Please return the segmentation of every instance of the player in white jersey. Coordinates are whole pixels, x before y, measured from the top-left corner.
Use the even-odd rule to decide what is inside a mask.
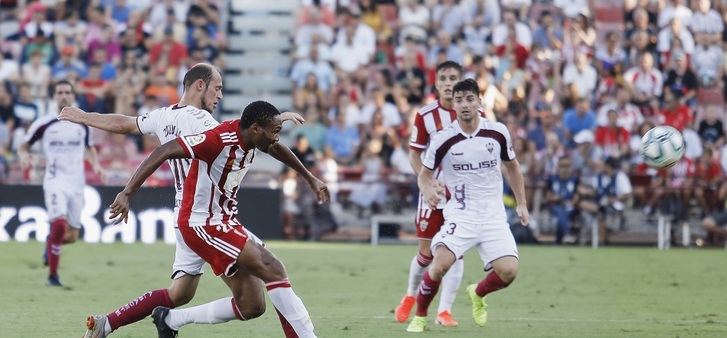
[[[434,168],[441,168],[445,184],[451,195],[444,209],[444,225],[432,240],[433,262],[424,274],[417,294],[417,313],[406,330],[410,332],[423,332],[427,325],[427,309],[438,289],[443,276],[456,260],[471,248],[477,248],[485,267],[485,271],[493,270],[481,282],[469,286],[467,290],[473,305],[473,317],[477,325],[484,326],[487,318],[484,296],[494,291],[507,287],[515,278],[518,268],[518,254],[516,245],[508,224],[503,201],[503,173],[512,187],[517,203],[516,210],[523,224],[527,224],[529,217],[525,200],[523,179],[507,128],[503,124],[490,122],[480,117],[479,112],[480,102],[478,97],[479,89],[476,81],[467,79],[456,84],[453,90],[454,108],[457,113],[457,120],[451,127],[436,134],[427,150],[419,176],[418,184],[426,201],[432,207],[438,205],[445,188],[434,177]]]
[[[73,243],[78,239],[81,227],[80,220],[84,202],[83,190],[85,185],[84,158],[87,154],[94,171],[101,174],[101,168],[98,162],[95,149],[91,146],[88,127],[80,124],[57,120],[56,115],[49,115],[38,119],[31,124],[24,142],[19,149],[20,165],[25,169],[31,166],[30,149],[37,141],[41,142],[46,164],[43,182],[44,197],[50,225],[43,262],[49,266],[49,273],[47,281],[48,286],[62,286],[57,271],[60,259],[62,245]],[[76,100],[72,83],[64,80],[55,84],[53,91],[55,100],[60,108],[71,105]]]
[[[436,132],[449,127],[456,118],[456,114],[452,107],[452,87],[460,80],[462,73],[462,67],[454,61],[445,61],[437,66],[435,84],[438,95],[438,100],[423,107],[416,115],[411,135],[409,161],[415,173],[419,173],[422,166],[422,157],[430,143],[431,138]],[[432,256],[430,248],[432,238],[439,230],[444,220],[442,210],[444,206],[444,200],[434,207],[429,207],[420,194],[415,222],[419,246],[417,255],[412,258],[410,265],[407,291],[395,310],[395,319],[401,323],[406,322],[413,306],[416,302],[416,291],[419,285],[423,273],[432,261]],[[441,325],[448,327],[458,326],[457,322],[452,316],[452,306],[462,278],[464,265],[462,259],[458,259],[444,278],[436,322]],[[435,169],[435,177],[439,176],[439,170]]]
[[[255,241],[251,241],[245,229],[237,219],[237,189],[253,161],[256,149],[265,152],[294,169],[305,178],[321,203],[330,199],[326,185],[308,171],[287,146],[278,143],[281,121],[278,110],[266,101],[256,101],[246,106],[239,120],[227,121],[204,133],[178,138],[159,147],[142,162],[110,207],[112,219],[127,221],[130,199],[143,183],[165,160],[179,158],[193,159],[184,184],[184,192],[178,218],[179,227],[185,243],[210,264],[215,274],[221,277],[234,295],[188,309],[171,309],[161,306],[155,309],[152,315],[160,337],[175,337],[182,326],[192,323],[216,324],[236,319],[245,320],[261,316],[265,309],[265,304],[262,280],[277,311],[293,327],[293,332],[286,332],[287,337],[315,337],[313,326],[305,306],[293,291],[283,265],[266,248]]]
[[[58,118],[83,124],[110,132],[126,134],[151,134],[156,136],[162,144],[181,136],[194,135],[210,129],[220,124],[210,115],[222,97],[222,78],[218,71],[208,64],[201,63],[192,67],[185,75],[183,82],[185,90],[179,103],[172,106],[159,108],[139,117],[134,117],[117,114],[109,114],[87,113],[75,107],[68,107],[62,110]],[[174,307],[186,304],[194,297],[203,269],[204,261],[185,244],[177,227],[175,225],[176,249],[171,277],[172,282],[169,288],[148,291],[106,315],[92,315],[87,318],[87,327],[86,338],[94,338],[105,337],[118,328],[138,321],[150,315],[154,308],[161,305]],[[190,161],[177,159],[168,161],[174,174],[175,200],[175,215],[181,202],[183,181],[188,172]],[[286,113],[283,119],[303,122],[301,115]]]

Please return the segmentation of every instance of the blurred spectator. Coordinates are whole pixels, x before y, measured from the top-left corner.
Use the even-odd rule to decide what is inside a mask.
[[[629,153],[629,146],[630,134],[626,129],[618,125],[618,113],[614,110],[609,110],[607,114],[608,118],[608,124],[605,126],[599,126],[595,131],[595,143],[601,150],[602,155],[606,157],[611,157],[615,159],[619,159],[623,157],[627,157]]]
[[[336,37],[336,44],[340,43],[344,40],[350,39],[352,45],[357,47],[364,54],[360,56],[365,60],[365,64],[371,60],[376,50],[376,35],[372,28],[361,22],[360,18],[361,12],[357,9],[353,11],[347,9],[343,9],[340,13],[343,25],[340,29],[339,27]]]
[[[347,125],[347,121],[348,117],[345,111],[339,110],[335,118],[335,122],[329,126],[326,135],[326,145],[331,148],[336,158],[342,161],[342,163],[347,163],[351,161],[353,157],[355,149],[357,148],[360,141],[359,133],[357,127]],[[343,106],[343,110],[349,104],[346,99],[341,99],[338,107]]]
[[[187,48],[184,44],[174,41],[172,27],[167,26],[164,30],[164,38],[159,42],[153,45],[149,54],[149,62],[152,64],[156,64],[158,60],[163,59],[166,61],[169,66],[177,68],[182,65],[182,64],[187,57]]]
[[[491,39],[493,47],[496,48],[503,45],[506,41],[510,30],[514,30],[517,42],[524,47],[528,49],[531,47],[533,39],[531,30],[529,26],[523,22],[519,21],[515,12],[507,10],[502,13],[502,22],[493,28]],[[505,6],[504,1],[502,6]]]
[[[152,5],[149,15],[149,23],[154,27],[164,27],[167,22],[167,16],[169,12],[173,13],[176,22],[183,22],[186,20],[189,7],[189,2],[185,1],[163,0],[162,1],[156,2]]]
[[[53,80],[56,81],[64,79],[79,79],[85,77],[87,72],[85,63],[77,58],[75,56],[75,52],[74,47],[70,46],[64,46],[60,51],[60,58],[54,65],[51,71]]]
[[[309,169],[314,168],[316,160],[316,156],[314,150],[310,146],[309,142],[305,135],[299,134],[296,138],[295,144],[291,150],[295,156],[299,159],[304,166]]]
[[[564,15],[569,18],[575,18],[580,15],[590,17],[589,0],[554,0],[553,5],[560,10],[561,10]]]
[[[361,118],[360,123],[369,124],[373,122],[374,114],[379,112],[382,116],[382,122],[384,127],[388,128],[400,125],[402,122],[401,116],[396,106],[386,98],[386,94],[383,89],[377,87],[372,90],[371,95],[371,100],[368,100],[361,110]]]
[[[575,107],[565,111],[563,115],[563,125],[568,134],[568,138],[570,138],[582,131],[587,130],[589,131],[595,128],[596,124],[596,120],[595,113],[591,110],[588,98],[580,98],[576,103]],[[592,132],[591,137],[592,139]]]
[[[565,68],[563,74],[563,85],[567,87],[572,87],[574,88],[565,89],[564,92],[576,92],[580,98],[589,98],[594,91],[596,87],[598,76],[596,69],[589,63],[588,56],[584,53],[578,53],[576,55],[574,63],[569,63]]]
[[[658,25],[661,29],[666,26],[671,22],[673,18],[677,18],[680,22],[684,23],[688,26],[690,24],[692,16],[692,11],[685,4],[685,0],[667,0],[666,5],[659,14],[658,21]]]
[[[153,34],[154,40],[158,41],[164,39],[166,27],[171,27],[173,39],[177,42],[182,43],[186,42],[187,34],[187,29],[186,25],[182,23],[182,21],[178,20],[176,12],[173,7],[167,7],[165,12],[164,21],[160,23],[153,26],[155,28]],[[161,8],[156,5],[152,9],[152,15],[155,8]],[[153,20],[151,24],[154,24]],[[184,11],[186,12],[186,8]]]
[[[19,69],[18,62],[11,57],[13,56],[8,53],[3,53],[2,61],[0,59],[0,82],[9,81],[14,82],[18,81],[20,73]]]
[[[696,38],[709,41],[709,44],[716,44],[720,43],[724,29],[724,23],[719,13],[715,10],[711,8],[711,0],[693,0],[693,3],[697,1],[697,11],[693,13],[692,18],[690,22],[689,27]]]
[[[428,52],[427,58],[430,65],[435,65],[440,63],[437,59],[438,55],[443,55],[446,60],[451,60],[462,64],[464,56],[462,51],[457,44],[452,41],[452,37],[447,31],[440,31],[437,35],[436,43],[434,43]]]
[[[538,113],[536,124],[532,129],[528,131],[527,138],[529,141],[534,143],[536,150],[540,151],[546,148],[547,144],[547,133],[553,133],[556,137],[555,141],[561,144],[564,144],[566,140],[566,131],[558,125],[556,118],[549,107],[543,104],[538,104],[535,108],[537,115]]]
[[[705,147],[715,150],[722,148],[725,144],[725,128],[720,118],[724,116],[724,113],[720,113],[720,107],[712,105],[705,108],[704,119],[699,123],[698,132],[700,137],[704,143]]]
[[[609,218],[615,217],[619,224],[619,230],[620,226],[623,222],[623,212],[628,201],[632,193],[632,186],[628,177],[624,172],[620,170],[620,163],[617,158],[609,157],[604,162],[599,165],[600,170],[590,183],[598,208],[598,219],[600,235],[599,237],[604,243],[608,243],[608,230],[607,226]]]
[[[677,99],[684,104],[689,104],[694,102],[699,84],[697,78],[689,66],[689,62],[687,56],[681,53],[674,54],[672,67],[668,70],[664,84],[665,87],[671,89],[673,93],[677,95]]]
[[[368,142],[363,148],[363,153],[360,164],[362,172],[361,181],[353,186],[351,192],[350,199],[354,204],[360,208],[360,214],[365,211],[378,212],[386,201],[386,186],[382,181],[382,175],[385,168],[382,160],[379,155],[382,149],[382,142],[378,140],[373,140]]]
[[[693,115],[691,109],[678,101],[675,93],[671,90],[666,90],[664,93],[664,105],[660,112],[656,118],[659,123],[668,125],[682,131],[692,123],[693,119]]]
[[[603,73],[608,73],[613,71],[618,73],[622,73],[622,67],[626,60],[626,54],[622,47],[619,33],[613,31],[606,34],[606,45],[597,47],[596,52],[595,59],[598,60],[597,67]]]
[[[724,52],[721,46],[709,43],[707,38],[701,35],[697,42],[697,46],[692,59],[692,66],[695,71],[700,84],[704,87],[714,87],[717,83],[717,81],[722,79],[724,67]]]
[[[674,49],[674,43],[677,39],[686,54],[690,55],[694,54],[695,46],[695,42],[693,36],[684,25],[682,21],[678,18],[673,18],[669,26],[661,29],[658,36],[657,45],[657,51],[663,54],[666,59],[662,60],[661,64],[668,64],[668,56]]]
[[[716,210],[717,208],[722,206],[721,200],[717,199],[718,190],[723,182],[724,175],[721,170],[720,165],[713,155],[711,148],[706,148],[701,156],[696,160],[689,163],[688,174],[690,178],[689,186],[692,187],[693,196],[697,200],[702,216],[709,214]]]
[[[545,184],[546,188],[545,204],[549,213],[556,218],[556,231],[555,244],[562,244],[566,236],[570,234],[572,221],[576,214],[579,202],[577,191],[579,183],[578,177],[572,170],[572,164],[569,158],[560,158],[557,163],[557,174],[548,176]]]
[[[624,75],[624,79],[625,83],[632,93],[632,100],[641,110],[643,115],[649,117],[653,116],[655,112],[658,108],[657,97],[662,95],[663,78],[662,74],[658,69],[654,68],[654,60],[652,54],[648,53],[643,53],[639,59],[639,65],[628,70]]]
[[[314,74],[318,88],[324,92],[328,92],[332,87],[336,80],[334,71],[331,67],[329,63],[324,60],[320,59],[317,47],[313,46],[310,50],[310,55],[297,61],[293,66],[291,72],[291,78],[298,89],[304,87],[310,74]]]
[[[432,29],[437,32],[443,31],[452,36],[458,36],[462,29],[464,22],[463,18],[467,16],[464,8],[454,0],[442,0],[432,8],[431,23],[432,21]]]
[[[349,74],[359,69],[359,67],[369,64],[370,56],[363,46],[354,43],[355,29],[350,27],[340,29],[344,32],[344,36],[336,41],[331,50],[331,62],[339,69]]]
[[[618,125],[622,127],[630,133],[637,130],[638,127],[645,121],[638,107],[630,103],[630,95],[628,90],[624,86],[619,86],[617,90],[615,99],[609,99],[599,108],[597,118],[597,124],[600,126],[604,126],[608,124],[608,112],[612,110],[616,111],[618,118]]]
[[[556,25],[553,16],[550,11],[544,10],[546,11],[541,12],[537,27],[533,33],[533,45],[542,49],[552,51],[558,50],[562,47],[564,36],[563,30],[561,25]]]
[[[405,38],[410,37],[419,40],[425,40],[427,36],[427,31],[429,26],[430,14],[427,8],[417,0],[402,0],[400,6],[398,15],[399,29],[399,41],[404,41]]]
[[[30,58],[30,62],[23,64],[22,69],[21,67],[22,80],[30,85],[30,91],[32,96],[40,99],[44,99],[48,97],[48,87],[50,83],[51,75],[51,71],[49,66],[42,61],[42,52],[38,51],[34,51]]]

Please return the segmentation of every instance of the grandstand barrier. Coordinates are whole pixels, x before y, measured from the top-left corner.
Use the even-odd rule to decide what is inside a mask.
[[[129,243],[140,242],[149,244],[161,241],[170,244],[175,243],[174,227],[176,223],[173,203],[174,199],[174,191],[171,187],[165,188],[142,188],[135,194],[131,204],[128,224],[113,225],[105,218],[108,214],[108,207],[121,189],[120,187],[102,187],[86,186],[84,190],[85,205],[81,217],[82,228],[81,237],[87,243],[111,243],[118,242]],[[48,218],[44,204],[43,190],[41,186],[6,186],[0,186],[0,242],[14,241],[25,242],[35,239],[44,243],[49,230]],[[239,188],[237,206],[241,223],[262,239],[282,239],[281,189],[265,188]]]

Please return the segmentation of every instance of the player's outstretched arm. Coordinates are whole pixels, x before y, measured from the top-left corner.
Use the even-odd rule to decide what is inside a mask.
[[[146,179],[165,161],[169,159],[180,158],[190,158],[176,139],[168,142],[155,149],[140,165],[133,174],[131,178],[122,191],[116,197],[114,201],[110,206],[110,214],[109,218],[116,224],[122,221],[126,223],[128,219],[129,204],[129,200],[134,193],[138,190]]]
[[[316,193],[318,202],[320,204],[327,202],[330,198],[330,193],[325,183],[320,180],[309,171],[292,152],[286,145],[276,142],[267,149],[269,154],[281,162],[293,169],[305,178],[312,190]]]
[[[521,224],[525,225],[529,224],[529,213],[527,207],[527,202],[525,196],[524,179],[517,158],[510,161],[503,161],[505,169],[505,177],[512,190],[516,200],[516,211],[521,220]]]
[[[418,176],[418,185],[423,197],[428,204],[432,209],[436,209],[437,206],[444,192],[444,190],[440,183],[434,179],[433,170],[430,169],[424,166],[422,166]]]
[[[140,133],[135,116],[134,117],[118,114],[102,114],[82,111],[79,107],[64,107],[59,114],[57,119],[83,124],[90,127],[94,127],[108,132],[124,134],[129,134],[133,133],[138,134]]]

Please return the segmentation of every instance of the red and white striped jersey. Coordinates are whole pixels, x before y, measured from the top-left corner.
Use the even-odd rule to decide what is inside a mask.
[[[428,146],[432,136],[437,132],[450,126],[456,119],[456,111],[442,107],[438,100],[423,107],[416,115],[413,126],[409,145],[412,149],[424,152]]]
[[[194,159],[191,164],[184,183],[182,203],[180,208],[178,222],[179,226],[203,226],[227,224],[232,225],[240,225],[237,216],[237,195],[238,188],[243,178],[249,169],[255,154],[254,148],[247,151],[243,150],[242,137],[240,133],[240,120],[224,122],[212,129],[200,134],[178,137],[177,141],[183,148],[186,154]]]

